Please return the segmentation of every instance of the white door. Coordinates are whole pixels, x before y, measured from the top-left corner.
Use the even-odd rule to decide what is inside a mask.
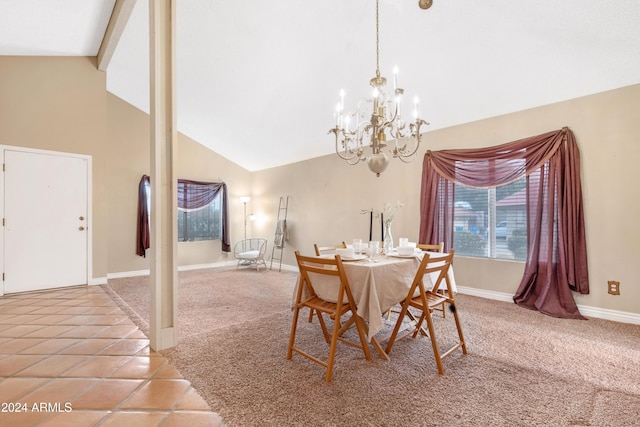
[[[4,197],[4,293],[12,293],[87,284],[87,242],[87,202],[88,162],[86,158],[44,153],[5,150]]]

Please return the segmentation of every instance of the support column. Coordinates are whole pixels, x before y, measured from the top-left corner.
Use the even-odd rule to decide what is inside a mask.
[[[149,0],[150,62],[150,111],[151,133],[151,185],[150,286],[151,303],[150,316],[150,347],[155,350],[161,350],[177,345],[176,317],[177,303],[177,181],[174,168],[177,149],[175,86],[176,77],[175,68],[175,0]]]

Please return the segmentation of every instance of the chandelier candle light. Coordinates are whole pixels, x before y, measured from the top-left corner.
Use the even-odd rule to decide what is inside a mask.
[[[393,157],[407,163],[413,160],[413,155],[417,152],[421,139],[420,129],[422,125],[429,125],[426,121],[419,118],[419,102],[418,97],[414,97],[413,122],[407,124],[402,117],[400,105],[404,89],[398,87],[398,68],[394,66],[393,75],[393,97],[389,97],[385,90],[387,79],[379,74],[379,15],[378,0],[376,0],[376,75],[370,80],[370,84],[373,88],[372,98],[360,101],[355,113],[344,113],[344,102],[345,94],[344,90],[340,90],[340,101],[337,105],[335,114],[336,126],[328,131],[335,133],[335,147],[337,155],[352,166],[366,160],[370,170],[378,176],[387,168],[390,158],[383,150],[388,145],[387,136],[391,139],[391,145],[388,150]],[[373,105],[368,119],[360,107],[363,103]]]

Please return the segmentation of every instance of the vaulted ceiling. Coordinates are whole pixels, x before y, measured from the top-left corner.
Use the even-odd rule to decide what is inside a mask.
[[[375,0],[270,1],[232,0],[177,0],[177,65],[178,127],[181,132],[249,170],[259,170],[332,153],[335,141],[326,133],[334,124],[333,113],[342,87],[346,92],[345,106],[348,111],[371,92],[368,83],[376,71]],[[419,95],[421,116],[428,121],[426,144],[429,131],[630,85],[640,83],[640,2],[633,0],[542,0],[525,2],[509,0],[435,0],[430,10],[419,9],[417,0],[380,0],[380,72],[391,79],[393,65],[399,66],[398,84],[409,98]],[[130,9],[121,14],[121,31],[112,44],[106,68],[108,91],[144,111],[149,112],[149,67],[148,0],[0,0],[0,55],[97,56],[115,6],[123,4]]]

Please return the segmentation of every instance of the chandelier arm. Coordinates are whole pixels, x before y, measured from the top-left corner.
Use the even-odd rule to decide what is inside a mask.
[[[358,157],[357,153],[353,153],[353,155],[346,157],[348,156],[344,156],[338,151],[337,150],[337,155],[348,163],[351,164],[357,164],[360,160],[359,155]],[[354,163],[350,163],[354,161],[355,158],[355,162]]]
[[[419,147],[420,141],[412,137],[409,142],[409,143],[405,142],[402,146],[399,146],[400,139],[396,138],[394,141],[394,147],[393,152],[394,158],[399,158],[406,162],[410,162],[403,159],[412,157],[417,151]],[[407,145],[409,145],[410,142],[414,147],[410,153],[406,154],[407,149]]]
[[[355,165],[361,161],[365,161],[368,159],[364,155],[364,149],[362,143],[362,136],[355,139],[356,143],[356,148],[349,148],[348,139],[346,135],[348,133],[355,136],[357,132],[347,132],[343,129],[334,128],[329,131],[336,133],[336,154],[350,165]],[[343,137],[342,144],[344,147],[343,151],[340,150],[340,140],[337,133],[342,133]],[[355,141],[352,138],[351,141]]]
[[[394,104],[393,113],[392,117],[387,120],[386,117],[382,127],[387,127],[385,126],[392,125],[393,128],[395,123],[395,122],[400,119],[399,112],[399,105],[397,102],[393,101],[387,101],[387,103],[392,103]]]
[[[422,119],[418,118],[417,117],[415,123],[411,123],[410,125],[411,131],[411,135],[413,136],[417,135],[419,140],[420,138],[420,129],[422,125],[429,125],[429,123]]]
[[[347,164],[352,165],[357,165],[360,161],[364,161],[366,159],[361,156],[357,157],[356,156],[355,160],[351,159],[352,160],[346,160]]]
[[[350,162],[354,160],[352,159],[356,159],[355,163],[352,164],[354,164],[358,163],[360,161],[359,157],[360,157],[358,153],[354,152],[351,152],[352,154],[348,156],[343,155],[337,148],[336,153],[337,155],[344,160],[348,162]]]
[[[335,133],[335,150],[337,155],[344,160],[349,161],[360,156],[360,153],[349,148],[345,142],[346,137],[344,129],[337,127],[330,129],[328,133]],[[343,137],[342,142],[345,148],[343,152],[340,151],[340,139],[339,134],[342,133]],[[348,154],[342,154],[345,153],[350,153]]]
[[[404,159],[411,157],[418,151],[421,141],[421,137],[420,128],[423,124],[427,124],[424,120],[420,119],[416,119],[416,122],[411,124],[412,130],[415,128],[415,132],[413,130],[410,138],[415,145],[413,149],[409,153],[405,154],[403,152],[405,151],[404,147],[400,149],[397,148],[397,138],[396,141],[396,149],[394,153],[396,156],[406,163],[409,163]]]
[[[399,106],[397,102],[393,101],[387,101],[388,103],[392,103],[394,104],[393,115],[389,122],[393,123],[394,122],[399,118],[398,111],[399,113]]]
[[[394,126],[390,131],[391,135],[396,141],[401,138],[404,138],[409,136],[402,132],[402,128],[399,128]],[[397,141],[396,143],[397,146]]]

